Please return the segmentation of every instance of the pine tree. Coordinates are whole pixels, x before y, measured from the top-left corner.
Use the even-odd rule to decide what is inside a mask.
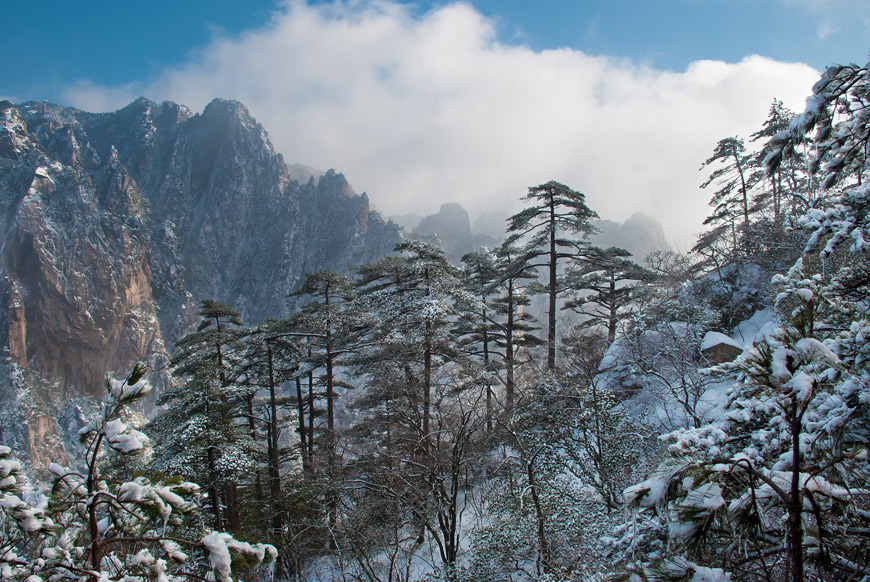
[[[404,555],[413,555],[427,539],[439,556],[445,572],[454,572],[460,546],[460,521],[468,479],[480,465],[476,451],[485,432],[486,413],[479,405],[484,396],[474,388],[486,388],[478,380],[479,366],[468,366],[468,358],[457,349],[454,332],[458,305],[477,305],[477,299],[463,289],[457,271],[449,265],[442,250],[422,242],[405,242],[395,248],[400,254],[360,268],[359,310],[371,317],[371,329],[365,345],[353,358],[353,366],[360,381],[365,380],[368,388],[354,402],[360,421],[350,433],[356,450],[349,483],[374,483],[385,500],[381,503],[353,488],[346,497],[355,500],[355,509],[366,507],[382,512],[387,505],[392,508],[390,536],[394,536],[399,528],[417,535],[398,545]],[[359,522],[351,529],[372,528],[365,515],[352,512]]]
[[[700,235],[692,251],[703,257],[702,263],[705,268],[717,270],[725,287],[724,292],[733,295],[734,287],[729,289],[726,281],[729,277],[740,277],[740,270],[748,258],[763,254],[766,242],[762,227],[756,219],[762,206],[752,204],[754,192],[763,179],[758,156],[746,150],[744,139],[737,137],[730,137],[718,141],[713,153],[701,166],[701,170],[710,167],[715,168],[700,188],[705,189],[713,185],[716,189],[709,203],[713,213],[703,222],[711,228]]]
[[[510,218],[507,232],[512,233],[507,242],[511,244],[521,240],[525,244],[523,262],[528,266],[542,266],[548,268],[549,275],[546,290],[548,298],[547,352],[547,369],[555,369],[556,355],[556,328],[557,298],[563,290],[559,283],[558,268],[563,261],[576,259],[588,244],[587,237],[595,230],[590,221],[598,215],[586,206],[583,194],[555,181],[551,181],[537,186],[529,187],[528,194],[522,199],[531,205]]]
[[[608,340],[612,343],[616,338],[617,327],[621,317],[626,315],[625,311],[632,301],[635,284],[652,278],[652,273],[628,259],[631,255],[627,250],[613,247],[606,249],[591,246],[586,252],[583,259],[571,267],[566,274],[566,280],[572,297],[562,308],[575,311],[588,319],[580,324],[587,327],[591,325],[603,325],[607,330]]]
[[[247,420],[251,438],[264,444],[265,456],[255,477],[255,491],[258,503],[250,505],[247,515],[255,523],[254,528],[267,533],[272,544],[279,550],[275,573],[278,576],[294,575],[295,562],[290,559],[289,523],[293,523],[298,516],[292,514],[284,482],[292,482],[296,460],[289,457],[292,448],[287,447],[282,436],[294,421],[293,413],[297,412],[304,423],[304,412],[299,412],[299,406],[305,400],[285,396],[285,387],[299,377],[302,351],[293,340],[297,340],[290,321],[268,319],[260,325],[245,329],[234,344],[239,364],[235,372],[239,381],[257,390],[256,395],[252,390],[247,399]],[[307,450],[305,444],[304,431],[300,431],[303,453],[301,460],[304,474],[308,475]],[[266,487],[262,485],[261,474],[264,464]]]
[[[459,313],[455,330],[457,337],[457,348],[480,359],[481,367],[481,379],[486,385],[487,430],[491,432],[494,407],[493,381],[492,374],[497,364],[494,360],[494,351],[496,336],[496,325],[493,321],[493,312],[489,302],[495,290],[498,273],[496,269],[494,256],[486,250],[467,254],[462,257],[463,285],[474,301],[461,302],[457,305]]]
[[[106,378],[106,397],[97,416],[89,421],[79,434],[86,453],[82,470],[73,470],[51,463],[51,500],[43,490],[26,487],[21,464],[12,458],[10,448],[0,446],[0,574],[4,580],[72,582],[110,580],[179,582],[192,578],[228,581],[233,563],[230,557],[246,557],[249,562],[258,563],[267,556],[275,558],[275,548],[269,545],[242,543],[226,533],[201,530],[197,519],[199,486],[175,477],[121,476],[104,473],[101,469],[108,454],[126,457],[144,456],[150,446],[147,437],[126,422],[130,406],[146,396],[152,388],[144,379],[146,368],[138,364],[125,379],[117,379],[110,373]]]
[[[624,334],[618,340],[618,356],[607,363],[607,373],[614,377],[613,383],[627,386],[658,410],[659,422],[669,431],[688,425],[700,426],[708,422],[713,404],[704,401],[704,396],[713,379],[702,370],[708,365],[701,355],[701,348],[705,335],[718,324],[719,315],[708,303],[706,296],[709,291],[703,285],[687,282],[676,288],[660,287],[655,282],[638,288],[638,306],[626,323]]]
[[[731,227],[735,241],[738,237],[737,221],[742,217],[742,228],[748,227],[750,220],[750,190],[755,186],[752,171],[753,157],[746,152],[744,140],[738,137],[728,137],[718,142],[712,155],[702,164],[701,169],[717,164],[721,165],[712,172],[708,178],[700,187],[705,188],[715,184],[718,188],[709,202],[714,211],[712,215],[705,220],[705,224],[727,224]]]
[[[523,261],[524,253],[507,241],[495,250],[495,267],[499,275],[497,279],[496,294],[492,301],[492,309],[496,317],[493,321],[496,325],[495,344],[504,362],[504,373],[502,381],[505,387],[505,406],[508,411],[513,407],[516,394],[516,377],[519,366],[530,361],[528,349],[543,344],[542,340],[532,333],[537,329],[533,324],[535,319],[527,309],[531,302],[530,295],[537,293],[540,286],[537,282],[537,269]]]
[[[365,355],[370,360],[381,358],[395,359],[405,370],[411,383],[409,397],[419,399],[415,404],[418,412],[421,443],[425,447],[431,434],[432,391],[436,369],[450,362],[457,353],[451,329],[454,312],[454,298],[463,292],[456,270],[448,263],[442,250],[429,244],[416,241],[400,242],[395,249],[400,255],[365,266],[360,270],[361,276],[360,288],[362,309],[378,319],[369,342],[374,348]]]
[[[733,364],[719,370],[736,374],[722,421],[672,434],[671,459],[646,481],[626,490],[626,496],[641,512],[654,507],[661,522],[649,521],[647,533],[635,528],[636,537],[667,527],[669,532],[664,564],[646,564],[634,570],[636,576],[678,577],[700,572],[709,578],[726,579],[725,567],[742,580],[858,580],[870,574],[870,535],[865,527],[870,501],[866,485],[870,476],[867,445],[870,440],[870,375],[867,338],[870,333],[866,268],[870,247],[865,241],[870,229],[867,177],[870,172],[863,147],[870,143],[868,67],[830,67],[816,85],[804,113],[768,143],[769,176],[796,153],[794,149],[815,128],[813,164],[827,193],[796,222],[810,232],[804,254],[786,274],[774,278],[778,324]]]
[[[643,471],[647,438],[608,394],[587,388],[586,379],[547,374],[537,379],[536,389],[517,403],[511,414],[500,419],[504,440],[495,464],[497,468],[493,477],[485,486],[488,514],[485,522],[475,534],[476,562],[473,566],[470,579],[493,581],[524,575],[530,579],[590,579],[610,564],[600,551],[600,539],[609,534],[620,519],[620,513],[610,511],[618,502],[622,482],[630,479],[633,470]]]
[[[624,492],[635,508],[655,508],[671,532],[672,547],[693,563],[712,566],[725,562],[741,580],[786,580],[800,582],[806,579],[847,580],[867,571],[869,539],[859,517],[869,507],[865,487],[870,470],[863,451],[870,431],[866,414],[869,385],[865,374],[836,355],[835,350],[844,355],[846,344],[823,331],[827,301],[818,279],[807,278],[798,266],[780,278],[778,304],[786,317],[779,330],[756,345],[731,367],[739,375],[730,392],[723,421],[672,434],[671,458],[649,479]]]
[[[822,189],[828,190],[838,185],[859,186],[866,183],[866,172],[870,147],[870,124],[867,119],[867,112],[870,105],[870,63],[863,66],[854,64],[829,66],[813,88],[813,95],[808,99],[806,109],[789,128],[779,132],[769,142],[770,153],[765,160],[769,175],[779,171],[785,162],[800,156],[803,147],[812,133],[813,154],[810,159],[810,170],[812,174],[820,174],[819,183]]]
[[[315,368],[324,368],[325,372],[319,379],[325,393],[326,405],[326,448],[329,465],[333,465],[336,450],[335,401],[337,397],[336,388],[352,388],[348,383],[339,380],[337,368],[340,364],[339,358],[353,348],[353,344],[358,341],[361,330],[356,315],[352,312],[354,284],[349,277],[336,273],[324,271],[307,275],[305,281],[296,294],[310,297],[310,300],[295,318],[300,333],[305,334],[313,348],[309,363]]]
[[[772,221],[779,226],[790,216],[795,215],[811,206],[815,198],[807,171],[808,163],[804,152],[812,148],[808,139],[803,145],[801,152],[795,151],[794,155],[768,174],[765,167],[765,159],[776,149],[771,140],[774,136],[788,130],[791,122],[797,116],[779,100],[774,100],[769,110],[768,117],[760,130],[752,134],[751,141],[764,140],[764,147],[758,152],[756,165],[763,174],[759,179],[766,179],[769,187],[755,201],[756,210],[761,210],[768,206],[772,206]],[[786,214],[786,203],[790,212]]]
[[[225,519],[229,528],[236,529],[240,524],[237,490],[237,481],[255,473],[260,456],[260,448],[241,419],[245,413],[242,408],[257,388],[239,384],[233,344],[243,333],[238,313],[222,303],[212,300],[202,300],[199,312],[202,320],[196,331],[187,335],[177,343],[180,351],[171,361],[174,376],[184,380],[160,395],[156,404],[167,408],[148,425],[148,430],[156,439],[158,455],[153,466],[163,472],[182,475],[204,485],[208,491],[210,508],[217,529],[223,529]],[[221,509],[225,503],[226,515]]]

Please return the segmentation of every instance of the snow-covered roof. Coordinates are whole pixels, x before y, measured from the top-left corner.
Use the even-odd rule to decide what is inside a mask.
[[[701,346],[701,351],[704,351],[712,347],[723,344],[731,346],[740,350],[744,349],[739,343],[730,337],[722,333],[714,331],[708,331],[704,337]]]

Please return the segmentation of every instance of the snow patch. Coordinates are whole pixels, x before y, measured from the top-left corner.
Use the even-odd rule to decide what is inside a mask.
[[[741,346],[751,345],[755,342],[762,340],[764,338],[771,337],[778,327],[774,319],[774,310],[769,308],[761,310],[755,312],[749,319],[745,320],[738,325],[733,336],[734,340]]]

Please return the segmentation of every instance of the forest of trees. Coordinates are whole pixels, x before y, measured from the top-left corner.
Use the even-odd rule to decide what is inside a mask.
[[[86,455],[81,468],[53,467],[49,486],[31,487],[8,448],[0,446],[0,575],[15,580],[228,580],[231,568],[246,580],[439,581],[870,581],[870,355],[870,65],[828,67],[799,116],[774,101],[765,124],[748,138],[722,138],[701,168],[709,177],[701,187],[713,190],[707,227],[688,256],[674,252],[634,258],[622,249],[591,246],[594,214],[581,193],[555,181],[528,188],[525,209],[509,219],[503,245],[467,255],[453,266],[439,247],[418,241],[402,241],[391,255],[348,274],[312,272],[297,292],[305,305],[290,317],[246,327],[232,307],[211,299],[201,300],[198,328],[179,341],[171,366],[176,383],[157,397],[154,419],[135,427],[127,407],[149,391],[139,366],[124,381],[109,377],[103,412],[80,433]],[[713,362],[702,348],[708,331],[729,335],[758,311],[769,315],[764,332],[733,361]],[[544,295],[547,307],[539,322],[531,313],[534,295]]]

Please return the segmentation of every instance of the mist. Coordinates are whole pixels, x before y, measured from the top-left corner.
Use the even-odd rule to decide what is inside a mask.
[[[475,217],[493,209],[506,215],[520,208],[526,187],[554,179],[586,194],[588,204],[603,218],[622,221],[635,212],[645,212],[662,223],[669,240],[682,250],[690,246],[708,212],[709,193],[698,189],[707,174],[698,170],[719,139],[737,134],[744,138],[760,128],[775,97],[799,112],[819,73],[806,65],[750,56],[737,63],[695,61],[684,71],[661,70],[630,60],[588,55],[568,48],[539,51],[497,39],[495,24],[467,4],[452,3],[417,16],[404,6],[388,2],[315,5],[291,1],[274,13],[267,26],[235,36],[216,36],[179,67],[164,70],[147,82],[108,87],[84,82],[65,88],[65,102],[89,111],[115,110],[141,95],[157,101],[172,100],[198,111],[215,96],[240,100],[268,130],[275,145],[287,161],[343,171],[358,192],[366,191],[383,214],[432,213],[444,202],[459,202]]]

